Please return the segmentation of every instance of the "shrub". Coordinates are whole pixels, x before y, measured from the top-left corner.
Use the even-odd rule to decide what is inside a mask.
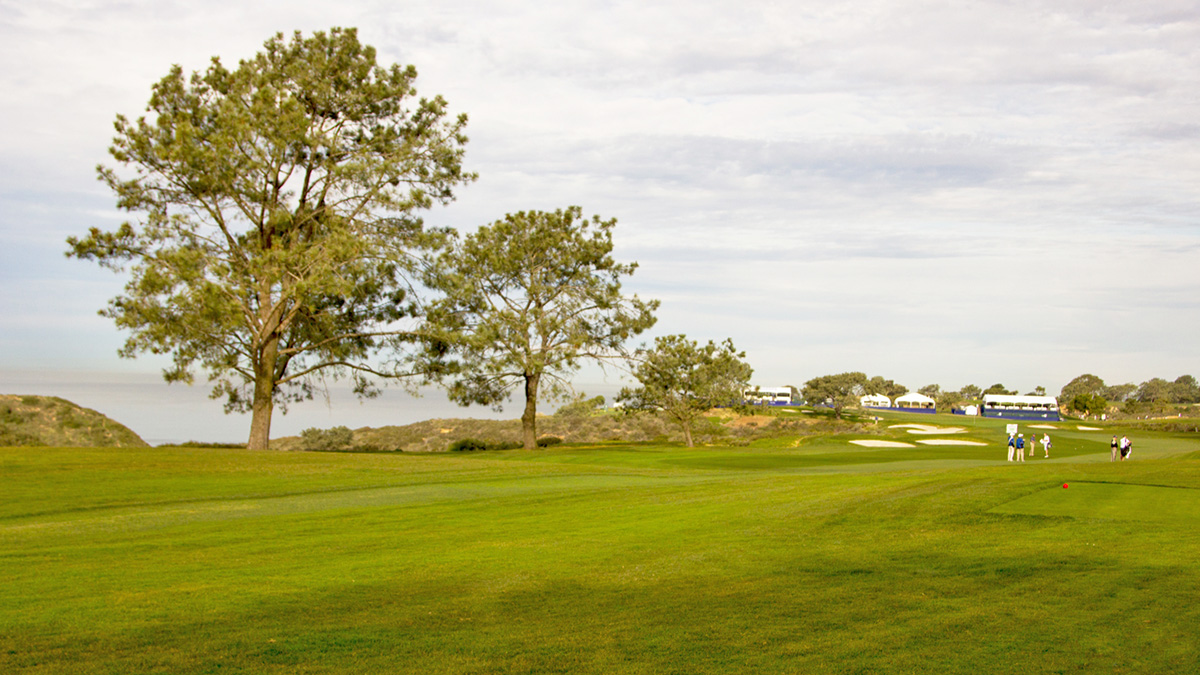
[[[313,428],[305,429],[301,435],[301,448],[306,451],[321,452],[342,451],[348,449],[353,442],[353,432],[345,426],[339,426],[328,430],[324,430]]]
[[[476,439],[467,438],[456,441],[449,446],[448,450],[452,452],[463,452],[482,451],[487,450],[487,444],[483,441]]]
[[[463,452],[504,450],[513,449],[521,447],[521,443],[501,441],[484,441],[472,438],[467,438],[454,442],[449,446],[448,450],[452,452]]]
[[[0,447],[31,446],[46,446],[47,444],[37,437],[31,434],[18,430],[7,427],[0,426]]]
[[[537,439],[536,443],[538,447],[547,447],[557,445],[563,443],[563,438],[555,436],[546,436],[541,438]]]

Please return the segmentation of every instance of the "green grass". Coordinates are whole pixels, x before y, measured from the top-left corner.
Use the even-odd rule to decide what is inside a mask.
[[[1112,483],[1078,482],[1068,483],[1027,496],[993,510],[998,513],[1012,513],[1045,516],[1066,516],[1079,519],[1095,518],[1114,520],[1148,521],[1164,526],[1188,527],[1200,521],[1200,489]]]
[[[611,444],[463,455],[259,453],[228,449],[0,449],[0,580],[0,672],[9,673],[545,673],[990,673],[1193,672],[1200,661],[1199,567],[1200,436],[1139,430],[1136,461],[1108,463],[1109,426],[1099,433],[1057,428],[1052,458],[1008,464],[1001,425],[915,416],[887,418],[870,438],[911,441],[922,437],[887,425],[909,421],[970,427],[963,437],[990,444],[869,450],[838,436],[776,439],[738,448]]]

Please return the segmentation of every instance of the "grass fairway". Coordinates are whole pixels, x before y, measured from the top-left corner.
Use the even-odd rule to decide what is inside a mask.
[[[982,423],[957,435],[989,445],[858,448],[843,438],[780,439],[740,448],[616,445],[457,455],[258,453],[236,450],[0,449],[0,580],[0,673],[614,673],[1189,673],[1200,668],[1200,529],[1199,437],[1138,432],[1138,461],[1108,463],[1110,431],[1055,430],[1052,458],[1005,463],[1002,427]],[[879,439],[920,439],[886,422]]]
[[[1146,521],[1160,527],[1190,527],[1200,524],[1200,489],[1114,483],[1075,482],[1040,491],[996,508],[993,512],[1047,516],[1064,516],[1083,519],[1095,518],[1117,520]]]

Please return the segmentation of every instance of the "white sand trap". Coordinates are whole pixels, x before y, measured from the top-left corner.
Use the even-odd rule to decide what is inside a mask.
[[[970,446],[983,446],[988,444],[984,442],[956,439],[921,439],[916,442],[927,445],[947,445]]]
[[[1078,426],[1077,429],[1085,431],[1101,431],[1101,428],[1086,426]]]
[[[910,434],[949,434],[962,433],[967,430],[962,427],[940,427],[932,425],[914,424],[904,424],[900,425],[891,425],[897,428],[906,428]]]
[[[789,409],[785,408],[781,410],[781,412],[786,413],[798,413],[799,411],[793,409]]]
[[[1046,429],[1057,429],[1058,427],[1051,425],[1042,424],[1040,425],[1029,425],[1029,428]]]
[[[913,444],[902,442],[878,440],[851,440],[850,443],[866,447],[886,448],[909,447],[915,447]]]

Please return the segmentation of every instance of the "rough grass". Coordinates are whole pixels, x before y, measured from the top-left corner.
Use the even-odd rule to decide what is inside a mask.
[[[876,451],[849,445],[850,435],[760,439],[746,446],[685,449],[676,444],[613,443],[469,454],[362,454],[254,452],[229,449],[0,449],[0,479],[9,490],[0,506],[0,673],[378,673],[992,673],[1193,672],[1200,661],[1198,534],[1185,496],[1200,490],[1199,438],[1139,431],[1137,461],[1108,463],[1107,432],[1051,431],[1063,454],[1015,465],[1004,462],[1003,425],[979,423],[964,435],[990,444],[981,448],[938,446]],[[1133,520],[1099,508],[1116,500],[1123,514],[1177,512],[1173,517]],[[904,418],[888,418],[875,431],[875,438],[916,438],[888,424]]]
[[[58,446],[81,447],[148,447],[146,443],[131,430],[96,411],[84,408],[58,397],[0,395],[0,446]]]

